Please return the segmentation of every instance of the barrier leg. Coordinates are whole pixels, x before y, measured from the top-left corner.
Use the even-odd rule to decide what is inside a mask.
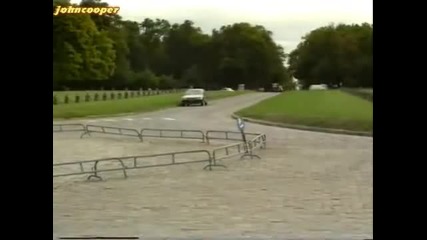
[[[85,129],[83,133],[82,133],[80,137],[82,140],[83,136],[87,135],[90,136],[91,136],[89,131],[86,129]]]
[[[93,175],[88,176],[87,180],[90,181],[92,178],[96,178],[100,181],[104,180],[102,179],[103,178],[95,174]]]
[[[261,159],[261,157],[257,155],[253,154],[252,148],[252,144],[253,143],[249,142],[248,143],[245,147],[245,152],[240,158],[241,160],[245,158],[246,157],[250,157],[250,159],[256,158]]]
[[[93,174],[88,176],[87,180],[89,181],[93,178],[95,178],[99,180],[100,181],[104,180],[99,176],[98,177],[97,167],[98,161],[95,161],[93,168],[92,166]]]
[[[203,169],[204,170],[206,170],[208,167],[209,171],[213,171],[212,170],[213,167],[217,167],[228,168],[224,165],[220,164],[214,164],[216,165],[212,164],[210,164],[206,165]]]
[[[219,167],[228,168],[224,165],[218,164],[216,162],[215,156],[214,158],[209,160],[209,164],[204,167],[203,170],[209,169],[209,171],[212,171],[212,167]]]

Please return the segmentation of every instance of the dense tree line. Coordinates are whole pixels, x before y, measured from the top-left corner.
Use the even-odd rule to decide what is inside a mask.
[[[59,89],[66,87],[76,89],[101,88],[159,88],[186,87],[191,85],[212,89],[224,87],[235,87],[242,82],[249,88],[261,87],[267,83],[278,82],[282,84],[292,79],[283,64],[286,56],[282,48],[272,40],[272,33],[263,27],[246,23],[238,23],[221,27],[213,31],[210,35],[206,34],[191,21],[187,20],[181,23],[171,23],[163,19],[144,19],[141,23],[123,20],[119,15],[110,15],[66,14],[53,17],[53,66],[54,88]],[[80,3],[81,6],[108,6],[107,4],[96,0],[85,0]],[[66,6],[70,4],[66,1],[54,1],[54,9],[57,5]]]
[[[295,78],[299,79],[304,89],[313,84],[327,84],[331,86],[360,87],[365,87],[369,88],[373,86],[373,25],[365,23],[360,25],[356,24],[350,25],[339,24],[322,27],[312,31],[306,35],[296,49],[291,52],[288,59],[289,69]]]
[[[273,33],[261,26],[247,23],[237,23],[214,29],[210,34],[206,34],[191,21],[187,20],[181,23],[171,23],[164,19],[154,19],[146,18],[141,22],[125,21],[120,15],[106,14],[101,16],[94,14],[62,14],[53,17],[53,84],[55,90],[70,89],[121,89],[158,88],[162,89],[195,86],[210,89],[216,89],[224,87],[236,87],[240,82],[253,89],[268,86],[272,83],[279,83],[291,89],[292,85],[292,74],[305,84],[320,83],[334,84],[342,81],[348,86],[372,86],[372,25],[343,25],[320,28],[308,34],[300,45],[288,57],[283,48],[273,41]],[[79,6],[109,6],[99,0],[83,0]],[[68,0],[53,0],[53,7],[71,5]],[[284,64],[288,58],[289,70]]]

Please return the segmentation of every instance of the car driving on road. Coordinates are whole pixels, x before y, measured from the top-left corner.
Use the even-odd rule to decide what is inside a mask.
[[[207,104],[205,96],[205,90],[203,89],[188,89],[182,97],[181,100],[181,106],[189,106],[193,104],[199,104],[202,106],[208,105]]]

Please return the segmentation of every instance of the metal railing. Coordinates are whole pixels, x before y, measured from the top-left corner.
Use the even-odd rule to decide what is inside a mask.
[[[72,124],[53,124],[53,132],[78,131],[83,131],[81,138],[87,135],[91,137],[91,133],[95,133],[138,137],[142,142],[144,137],[165,138],[172,138],[191,139],[200,140],[204,142],[210,143],[211,140],[222,140],[243,141],[241,133],[236,131],[207,130],[205,134],[202,130],[180,129],[166,129],[144,128],[139,131],[136,129],[117,127],[94,125]],[[255,137],[261,135],[260,133],[245,133],[246,138]]]
[[[86,126],[82,124],[53,124],[53,132],[75,132],[86,131]]]
[[[75,172],[58,174],[54,174],[53,177],[57,177],[70,176],[77,175],[92,174],[88,176],[88,180],[89,180],[94,176],[92,175],[97,175],[97,166],[99,162],[105,162],[118,161],[121,165],[122,167],[118,169],[109,169],[103,170],[104,172],[111,171],[123,170],[123,174],[127,178],[126,167],[123,162],[120,158],[106,158],[104,159],[92,160],[78,161],[53,164],[53,168],[58,167],[74,165],[78,165],[80,169],[80,171],[79,172]],[[85,170],[84,165],[89,164],[91,163],[95,164],[92,166],[92,170],[88,171]]]
[[[211,140],[232,140],[243,141],[241,132],[233,131],[227,131],[211,130],[207,130],[205,136],[206,134],[206,139],[207,143],[210,143]],[[252,137],[260,135],[261,134],[255,133],[245,133],[246,138]]]
[[[167,138],[174,138],[189,139],[193,139],[200,140],[205,143],[205,135],[203,131],[199,130],[194,130],[172,129],[160,129],[145,128],[141,129],[140,134],[142,138],[146,137]],[[154,132],[158,134],[150,134],[150,132]]]
[[[267,139],[266,138],[266,134],[261,134],[257,136],[251,140],[252,145],[252,149],[256,149],[258,146],[262,149],[265,149],[266,147],[266,143]]]
[[[126,170],[132,169],[156,167],[202,162],[208,162],[204,169],[208,168],[212,171],[212,167],[225,167],[216,161],[240,155],[242,160],[244,157],[257,158],[261,158],[252,151],[258,148],[262,149],[266,148],[266,135],[257,133],[245,133],[246,139],[251,139],[244,142],[241,133],[236,131],[229,131],[209,130],[205,132],[198,130],[170,129],[160,129],[144,128],[139,131],[135,129],[94,125],[72,124],[54,124],[53,131],[56,132],[79,131],[83,131],[80,138],[86,135],[91,136],[91,133],[107,134],[137,137],[142,141],[144,137],[195,139],[205,141],[209,144],[210,140],[234,140],[239,142],[216,148],[211,151],[205,150],[201,150],[174,152],[156,154],[139,156],[107,158],[95,160],[79,161],[53,164],[53,168],[69,165],[79,165],[79,171],[75,171],[71,173],[57,174],[52,177],[56,177],[90,174],[88,180],[94,178],[103,179],[97,174],[103,172],[122,171],[125,178],[128,176]],[[138,159],[156,158],[154,157],[171,156],[171,162],[164,164],[154,164],[142,166],[138,164]],[[192,161],[177,162],[175,158],[178,155],[189,154],[204,153],[208,156],[205,158]],[[119,162],[121,167],[110,169],[98,169],[99,162],[110,162],[115,161]],[[83,168],[87,164],[93,164],[92,170],[88,171]],[[126,166],[127,160],[132,162],[131,166]]]
[[[91,133],[109,134],[114,135],[119,135],[133,137],[138,137],[142,142],[142,137],[138,130],[134,129],[117,127],[104,126],[96,125],[86,125],[86,131],[82,134],[80,138],[83,138],[83,136],[87,135],[91,136]]]
[[[213,161],[213,165],[217,165],[217,160],[220,160],[233,157],[235,156],[242,155],[241,159],[247,156],[248,156],[252,159],[254,157],[261,159],[258,155],[253,154],[253,150],[259,148],[257,147],[264,149],[266,148],[266,135],[264,134],[260,134],[253,138],[253,139],[246,142],[237,143],[228,145],[221,147],[215,148],[212,152]],[[225,153],[225,155],[220,155],[220,153]]]
[[[221,160],[227,158],[228,158],[242,154],[246,152],[247,150],[247,144],[243,142],[239,143],[231,144],[224,146],[220,147],[213,150],[212,149],[213,162],[215,166],[217,160]],[[220,156],[218,155],[222,152],[226,153],[225,154],[224,156]]]
[[[102,180],[98,173],[107,172],[118,171],[122,171],[125,178],[128,178],[127,170],[167,166],[206,162],[208,164],[202,169],[207,169],[212,170],[213,165],[212,160],[211,153],[206,150],[194,150],[192,151],[185,151],[164,153],[158,154],[135,156],[122,157],[108,158],[93,160],[80,161],[61,163],[53,164],[53,168],[58,167],[70,165],[77,165],[81,168],[79,172],[75,171],[70,173],[54,174],[53,177],[60,177],[78,175],[84,175],[89,174],[86,180],[91,180],[93,177]],[[161,157],[164,156],[170,156],[170,163],[157,164],[141,165],[139,161],[145,159],[152,158]],[[202,154],[206,156],[195,160],[183,161],[176,161],[176,156],[181,155],[194,155],[197,154]],[[117,168],[99,169],[99,163],[104,162],[113,162],[118,161],[122,167]],[[84,166],[86,164],[93,164],[93,168],[89,171],[85,171]],[[130,163],[126,166],[125,162]]]

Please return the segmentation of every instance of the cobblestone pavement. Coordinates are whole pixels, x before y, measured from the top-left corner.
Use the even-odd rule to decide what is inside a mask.
[[[372,172],[372,138],[311,132],[265,126],[247,123],[247,132],[262,132],[267,134],[267,149],[256,152],[263,158],[250,160],[229,159],[222,161],[229,168],[202,171],[203,164],[186,165],[129,171],[129,178],[125,179],[118,173],[108,173],[106,181],[87,183],[80,177],[68,177],[53,179],[53,202],[54,237],[94,235],[100,236],[181,237],[223,238],[248,237],[260,238],[274,236],[282,238],[317,239],[357,239],[372,238],[373,207]],[[123,126],[133,128],[151,127],[166,128],[236,130],[236,122],[228,116],[235,111],[274,95],[267,93],[255,93],[216,101],[205,107],[175,108],[157,112],[110,118],[70,121],[113,126]],[[135,139],[95,136],[78,140],[78,134],[58,134],[54,133],[54,162],[93,159],[107,157],[137,155],[174,150],[208,149],[225,143],[215,142],[210,146],[196,141],[188,142],[149,140],[142,143]]]

